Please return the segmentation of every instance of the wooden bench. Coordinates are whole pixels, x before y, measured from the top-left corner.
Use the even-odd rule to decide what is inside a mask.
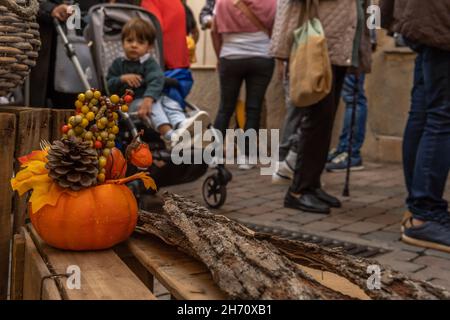
[[[128,241],[108,250],[85,252],[62,251],[49,246],[41,240],[31,225],[21,228],[21,233],[15,235],[13,245],[11,299],[41,300],[90,300],[105,299],[156,300],[158,296],[167,297],[169,293],[171,298],[180,299],[227,299],[226,295],[215,284],[206,266],[165,243],[153,236],[134,234]],[[81,281],[79,290],[69,288],[72,282],[65,275],[69,266],[77,266],[80,271]],[[155,282],[161,285],[155,292]]]

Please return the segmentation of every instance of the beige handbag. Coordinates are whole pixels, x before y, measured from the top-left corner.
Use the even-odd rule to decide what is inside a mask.
[[[289,72],[290,98],[293,104],[298,107],[305,107],[310,106],[318,102],[330,93],[332,84],[332,76],[331,65],[327,47],[327,43],[321,23],[318,17],[318,0],[306,0],[302,7],[300,21],[300,27],[294,31],[294,41],[291,53],[289,65]]]

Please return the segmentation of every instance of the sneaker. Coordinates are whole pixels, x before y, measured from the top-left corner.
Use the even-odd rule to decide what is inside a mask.
[[[332,161],[326,164],[325,169],[330,172],[341,172],[346,170],[347,169],[347,165],[348,153],[344,152],[338,155],[339,156],[334,157]],[[362,164],[362,159],[360,158],[353,158],[351,159],[350,170],[352,171],[356,171],[364,169],[364,167]]]
[[[285,161],[281,161],[277,163],[277,167],[276,171],[272,174],[272,184],[281,185],[283,185],[290,184],[293,178],[294,170],[288,165],[290,164]]]
[[[242,163],[243,164],[239,164],[238,167],[241,170],[249,170],[255,167],[257,165],[253,164],[250,164],[249,158],[246,156],[239,156],[238,161],[238,163]]]
[[[328,154],[327,159],[327,163],[330,162],[341,153],[335,148],[333,148]]]
[[[172,135],[171,140],[173,140],[171,144],[172,148],[177,144],[178,144],[180,139],[187,130],[190,134],[191,140],[191,144],[194,144],[196,137],[194,134],[194,125],[196,121],[202,121],[202,132],[200,138],[202,137],[205,130],[210,122],[208,113],[204,111],[199,111],[192,116],[182,121]]]
[[[409,244],[416,246],[438,250],[450,253],[450,220],[441,223],[434,221],[425,221],[423,224],[416,226],[413,223],[413,217],[404,222],[404,230],[402,234],[402,241]]]

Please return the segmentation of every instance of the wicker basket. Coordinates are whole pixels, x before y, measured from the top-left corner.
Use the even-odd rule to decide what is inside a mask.
[[[37,0],[20,0],[0,0],[0,96],[4,96],[18,86],[22,84],[29,73],[31,68],[35,65],[41,43],[39,39],[39,26],[36,22],[36,14],[39,7]]]

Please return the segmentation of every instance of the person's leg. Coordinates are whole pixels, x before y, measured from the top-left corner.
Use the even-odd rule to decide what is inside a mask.
[[[352,146],[352,158],[357,159],[361,159],[361,149],[365,139],[366,128],[367,118],[367,99],[365,93],[364,85],[365,81],[365,74],[363,73],[359,75],[358,85],[358,89],[357,104],[354,133],[354,140]]]
[[[261,113],[264,99],[267,88],[271,80],[274,68],[274,59],[258,58],[244,59],[247,66],[247,71],[244,78],[246,86],[246,120],[244,130],[253,129],[258,131],[260,125]],[[245,151],[248,156],[249,147],[247,141],[246,143]]]
[[[342,88],[341,95],[346,107],[344,112],[344,116],[343,125],[338,145],[336,149],[337,153],[341,153],[348,150],[348,144],[350,128],[351,115],[353,103],[354,95],[354,91],[356,83],[355,75],[348,73],[344,79],[344,83]]]
[[[418,140],[413,134],[419,135],[420,126],[414,130],[410,129],[412,139],[416,138],[418,142],[416,157],[412,174],[405,169],[405,177],[409,183],[409,196],[407,200],[408,207],[412,217],[407,214],[402,221],[402,240],[409,244],[444,251],[450,253],[450,218],[447,201],[442,198],[450,165],[450,52],[424,46],[420,55],[422,70],[425,101],[426,117],[421,136]],[[412,165],[413,160],[409,159],[408,165]],[[410,147],[414,151],[415,144]]]
[[[411,187],[409,208],[415,219],[426,221],[450,221],[450,216],[447,211],[448,206],[447,201],[442,198],[450,166],[450,52],[428,47],[424,47],[422,54],[422,63],[427,117],[423,133],[418,146]]]
[[[300,138],[301,130],[300,132],[301,109],[293,105],[290,99],[289,92],[289,82],[287,77],[286,77],[283,84],[285,93],[286,113],[282,128],[281,139],[279,147],[279,160],[277,164],[276,170],[272,175],[272,184],[290,184],[293,177],[294,169],[298,155],[298,142]]]
[[[404,134],[402,150],[403,154],[403,166],[405,182],[408,194],[408,197],[406,201],[407,205],[411,204],[410,196],[411,192],[411,188],[419,143],[423,134],[426,121],[426,108],[424,80],[422,65],[423,61],[421,52],[416,56],[413,88],[411,94],[411,106]]]
[[[170,121],[165,112],[161,102],[162,99],[157,100],[159,101],[154,102],[150,116],[151,121],[153,126],[166,140],[170,140],[170,136],[173,131],[173,127],[171,125]],[[130,110],[134,109],[133,102],[131,106],[130,105]]]
[[[360,150],[364,142],[365,136],[367,117],[367,99],[365,95],[364,85],[365,81],[365,74],[360,74],[358,78],[358,83],[356,83],[356,76],[353,74],[347,74],[345,78],[342,92],[342,96],[346,106],[343,128],[341,133],[337,150],[339,153],[347,152],[349,139],[351,120],[354,104],[355,87],[358,86],[358,94],[356,104],[356,109],[354,131],[352,147],[352,158],[360,158]]]
[[[301,135],[299,145],[299,152],[303,155],[297,159],[293,182],[289,190],[288,194],[296,195],[315,194],[317,189],[321,188],[320,178],[326,162],[331,139],[333,125],[343,81],[345,76],[346,68],[333,66],[333,80],[331,92],[323,99],[315,105],[303,109],[303,117],[301,123]]]
[[[160,103],[162,107],[162,109],[165,113],[167,117],[172,128],[177,128],[185,119],[186,121],[186,115],[183,109],[178,103],[178,102],[166,96],[162,96],[160,100]]]
[[[358,77],[353,74],[347,74],[345,78],[342,93],[342,97],[346,105],[343,126],[336,152],[327,160],[330,161],[326,166],[327,171],[339,171],[346,170],[347,166],[352,116],[355,111],[355,122],[353,128],[351,170],[358,170],[363,169],[360,150],[364,142],[365,136],[367,117],[367,100],[364,89],[365,74],[360,74]],[[356,108],[354,112],[355,97],[356,91],[358,88],[358,94],[356,97]]]
[[[300,130],[299,130],[302,112],[301,113],[301,109],[292,104],[289,94],[289,83],[288,79],[285,79],[283,84],[284,88],[286,105],[286,112],[284,120],[282,127],[281,139],[279,147],[279,161],[284,161],[291,150],[297,153],[296,146],[299,138]]]
[[[219,67],[220,89],[220,94],[221,96],[219,110],[214,123],[214,128],[220,130],[225,140],[225,133],[235,109],[243,79],[243,71],[247,67],[242,63],[242,59],[233,60],[221,58]]]

